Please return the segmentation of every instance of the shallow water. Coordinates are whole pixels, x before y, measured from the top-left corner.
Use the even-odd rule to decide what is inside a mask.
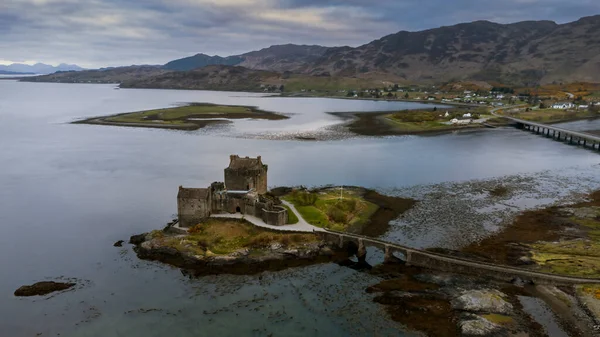
[[[176,269],[138,260],[129,247],[114,248],[112,242],[162,226],[175,215],[177,186],[204,186],[221,179],[230,154],[261,155],[269,167],[269,186],[338,184],[371,187],[392,193],[420,196],[428,200],[440,193],[455,193],[460,200],[463,193],[473,193],[474,180],[503,180],[524,177],[513,184],[527,191],[523,206],[517,194],[514,202],[520,207],[538,206],[535,185],[545,186],[543,191],[564,191],[544,194],[542,204],[569,198],[575,189],[581,193],[600,186],[597,173],[600,158],[597,153],[510,128],[422,137],[357,138],[316,142],[239,138],[321,131],[340,120],[324,112],[403,109],[417,106],[408,103],[340,100],[335,99],[262,97],[256,94],[166,90],[116,90],[110,85],[24,83],[0,80],[0,250],[1,278],[0,325],[3,336],[31,336],[35,335],[88,336],[238,335],[273,336],[313,335],[318,336],[405,335],[401,328],[387,319],[382,310],[363,289],[379,281],[374,276],[329,264],[252,276],[218,276],[189,280]],[[292,119],[281,121],[237,121],[228,126],[211,127],[194,132],[66,124],[70,121],[87,117],[171,106],[187,102],[252,105],[290,115]],[[413,229],[410,233],[393,226],[386,237],[405,243],[423,246],[441,244],[469,230],[447,225],[446,219],[471,210],[458,205],[435,217],[410,216],[405,219],[404,226]],[[61,276],[83,279],[80,289],[48,298],[14,298],[11,293],[21,285]],[[426,231],[433,221],[439,225],[435,231]],[[473,217],[474,227],[484,231]]]

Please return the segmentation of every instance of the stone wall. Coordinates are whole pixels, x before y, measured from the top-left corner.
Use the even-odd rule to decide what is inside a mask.
[[[197,224],[203,220],[209,217],[211,213],[211,204],[209,199],[205,200],[199,199],[192,199],[178,198],[178,214],[179,222],[181,227],[189,227],[193,226]]]
[[[267,173],[266,169],[262,170],[239,170],[225,169],[225,184],[228,190],[232,190],[245,191],[255,189],[258,194],[265,194],[267,191]]]
[[[262,220],[269,225],[276,226],[283,226],[287,224],[288,215],[287,214],[287,210],[283,207],[277,206],[273,206],[271,210],[266,209],[262,209]]]

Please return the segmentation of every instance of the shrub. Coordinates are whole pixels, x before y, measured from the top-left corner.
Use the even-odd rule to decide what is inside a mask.
[[[347,217],[345,212],[336,205],[333,205],[328,208],[327,214],[331,221],[338,223],[342,223],[346,221]]]
[[[295,191],[293,192],[292,193],[292,198],[301,206],[310,206],[314,205],[318,198],[318,194],[305,191]]]
[[[340,201],[339,201],[336,206],[342,210],[346,212],[353,212],[356,210],[357,204],[357,200],[355,199],[344,199]]]
[[[193,234],[202,233],[203,229],[203,228],[202,224],[197,224],[188,229],[188,233]]]

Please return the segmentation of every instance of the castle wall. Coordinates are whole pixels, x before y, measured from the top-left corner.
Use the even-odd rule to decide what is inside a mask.
[[[180,226],[185,227],[191,227],[197,224],[211,215],[211,205],[209,200],[185,198],[178,198],[178,215]]]
[[[282,226],[286,225],[288,216],[287,215],[287,211],[285,208],[278,206],[274,206],[271,210],[266,209],[262,209],[262,220],[269,225],[278,226]]]
[[[225,184],[228,190],[232,190],[245,191],[249,190],[254,189],[260,194],[265,194],[267,191],[267,174],[266,170],[239,170],[225,169]]]

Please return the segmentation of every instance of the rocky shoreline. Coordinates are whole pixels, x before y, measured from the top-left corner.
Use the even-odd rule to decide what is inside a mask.
[[[277,233],[278,239],[269,240],[258,244],[240,248],[228,253],[221,254],[213,253],[208,250],[203,254],[198,254],[196,249],[203,243],[198,243],[191,239],[194,234],[182,234],[167,227],[162,231],[156,231],[132,236],[129,242],[135,246],[134,250],[140,259],[158,261],[180,268],[190,275],[197,276],[220,274],[235,274],[242,275],[253,274],[265,271],[276,271],[288,268],[335,261],[341,261],[348,258],[347,252],[335,245],[318,240],[314,234],[298,233]],[[294,236],[315,236],[310,242],[291,242]],[[259,229],[264,234],[270,231]],[[173,242],[178,242],[174,246]]]
[[[373,300],[384,307],[390,318],[402,324],[410,330],[421,332],[429,336],[545,336],[549,335],[592,336],[597,331],[594,319],[580,303],[579,299],[571,289],[534,285],[517,279],[510,283],[496,282],[476,277],[457,274],[435,272],[422,268],[407,266],[400,264],[383,264],[372,269],[370,273],[384,279],[380,282],[367,288],[366,292],[374,295]],[[536,310],[555,313],[542,319],[538,316]]]

